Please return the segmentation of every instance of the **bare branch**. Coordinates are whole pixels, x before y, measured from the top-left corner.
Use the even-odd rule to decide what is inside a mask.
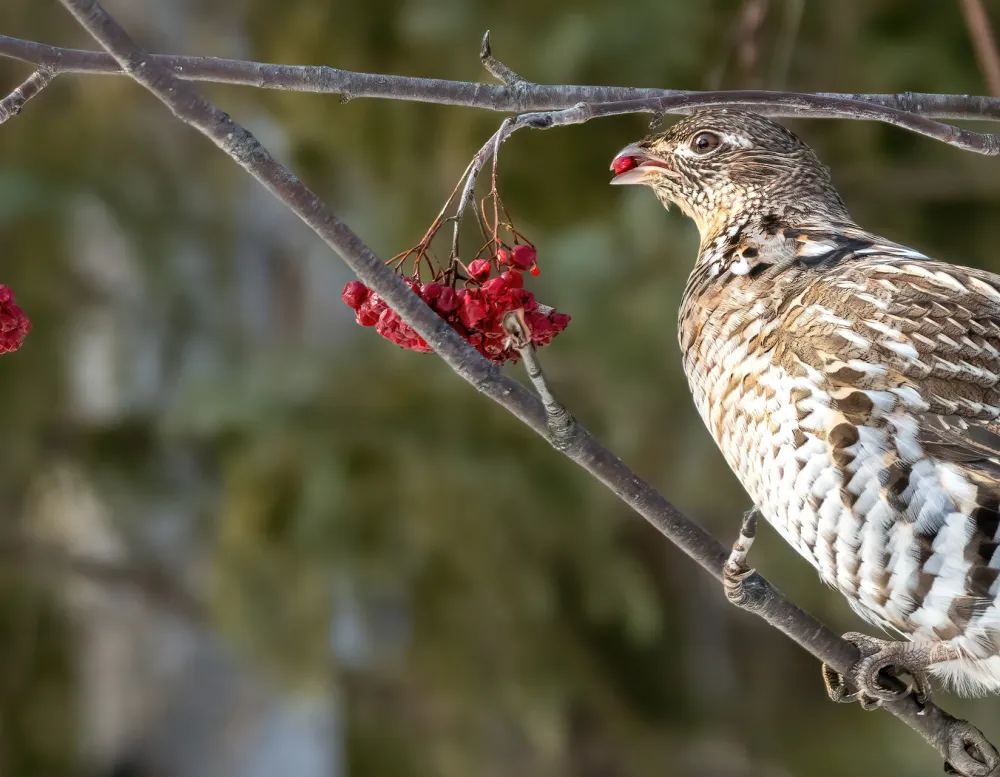
[[[353,99],[362,97],[404,100],[471,107],[513,113],[566,109],[582,102],[596,103],[715,94],[675,90],[626,87],[531,84],[527,90],[512,90],[505,86],[470,82],[354,72],[323,66],[299,66],[270,64],[224,58],[147,55],[148,59],[183,80],[213,82],[280,90],[346,95]],[[1000,97],[952,95],[907,92],[898,94],[852,94],[820,93],[812,96],[853,100],[934,118],[1000,120]],[[21,60],[59,73],[124,74],[114,58],[105,52],[69,49],[0,35],[0,56]],[[758,104],[757,110],[773,117],[806,115],[822,117],[824,113],[809,109],[786,112],[781,102],[772,105]],[[767,92],[776,99],[808,96],[783,92]]]
[[[56,74],[42,66],[6,97],[0,100],[0,124],[19,114],[24,104],[35,96],[51,83]]]
[[[1000,56],[987,14],[980,0],[960,0],[964,19],[980,68],[990,93],[994,96],[1000,96]]]
[[[992,98],[931,95],[839,95],[752,91],[691,92],[607,87],[542,86],[526,81],[491,56],[488,32],[483,42],[484,62],[497,69],[498,77],[512,78],[517,90],[530,96],[558,89],[561,96],[576,92],[587,93],[591,98],[589,106],[580,101],[547,117],[529,114],[517,120],[537,128],[580,123],[598,117],[637,112],[662,113],[687,113],[698,108],[726,106],[745,107],[770,116],[804,116],[882,121],[967,150],[989,155],[1000,153],[1000,136],[978,133],[933,121],[926,107],[938,99],[988,101]],[[311,91],[330,91],[355,97],[373,96],[491,107],[474,98],[470,101],[459,100],[466,87],[491,89],[488,85],[357,73],[332,69],[270,65],[221,59],[156,56],[146,54],[146,61],[171,70],[176,77],[200,81],[199,71],[208,76],[204,79],[238,84],[251,82],[228,80],[224,74],[249,69],[255,73],[252,85],[280,88],[282,74],[296,73],[333,76],[332,89],[318,89],[316,80],[301,80],[300,88]],[[107,54],[57,48],[0,36],[0,55],[25,58],[54,73],[79,72],[84,63],[97,69],[84,72],[122,73],[113,59],[107,64],[96,59]],[[1000,118],[1000,98],[996,101],[980,118]],[[275,83],[263,79],[264,70],[277,78]],[[378,94],[367,92],[376,81]],[[444,94],[452,86],[456,94]],[[896,107],[889,102],[901,103],[904,107]]]
[[[95,0],[60,0],[80,22],[113,56],[121,68],[165,103],[176,116],[206,135],[310,226],[436,350],[457,373],[518,417],[551,443],[549,415],[543,405],[528,389],[507,378],[478,354],[412,292],[370,250],[321,200],[287,169],[274,160],[254,136],[192,90],[168,69],[141,50]],[[719,580],[728,555],[726,549],[680,512],[592,437],[579,423],[573,421],[563,452],[604,484]],[[761,603],[756,612],[834,669],[846,671],[858,660],[857,650],[778,593],[769,583],[756,575],[751,578],[753,598]],[[952,718],[932,704],[921,709],[911,697],[888,706],[893,713],[917,731],[962,773],[979,777],[988,774],[1000,760],[993,748],[978,759],[966,752],[965,740],[975,728]]]
[[[898,109],[840,97],[747,90],[683,94],[667,97],[594,104],[580,103],[572,108],[555,111],[531,113],[518,116],[510,131],[526,126],[542,129],[581,123],[600,117],[639,112],[654,113],[684,113],[707,107],[729,107],[744,108],[761,113],[777,108],[785,115],[819,116],[884,122],[965,150],[990,156],[1000,154],[1000,135],[970,131]]]

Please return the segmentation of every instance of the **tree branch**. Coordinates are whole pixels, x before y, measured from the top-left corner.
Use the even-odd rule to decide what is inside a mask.
[[[714,93],[631,87],[529,84],[526,88],[513,90],[507,86],[471,82],[355,72],[324,66],[293,66],[211,57],[191,57],[168,55],[147,55],[148,60],[170,71],[177,79],[221,83],[290,91],[298,91],[457,105],[513,113],[554,110],[572,107],[580,102],[601,103],[678,96],[710,95]],[[856,94],[820,93],[813,96],[855,100],[933,118],[1000,120],[1000,98],[983,96],[931,94],[906,92],[897,94]],[[70,49],[0,35],[0,56],[16,59],[50,69],[53,73],[126,74],[113,57],[105,52]],[[786,113],[781,105],[760,105],[757,109],[773,117],[805,115],[823,117],[825,113],[799,110]],[[777,98],[806,96],[787,92],[764,92]]]
[[[499,81],[511,88],[526,90],[535,85],[525,79],[493,56],[490,43],[490,33],[488,29],[485,34],[481,45],[480,58],[485,69]]]
[[[165,64],[142,51],[95,0],[60,0],[111,55],[121,68],[165,103],[175,115],[207,136],[313,229],[371,287],[413,327],[460,376],[515,415],[551,443],[548,412],[536,396],[520,384],[503,376],[497,367],[483,359],[409,289],[307,186],[273,158],[254,136],[200,96]],[[728,551],[654,490],[570,417],[570,431],[563,452],[604,484],[720,581]],[[748,580],[759,615],[833,668],[845,672],[858,658],[856,650],[784,597],[759,575]],[[911,697],[889,706],[890,711],[924,736],[961,773],[980,777],[991,773],[1000,760],[992,747],[975,757],[965,750],[966,738],[978,735],[977,742],[986,742],[975,728],[952,718],[932,704],[922,710]]]
[[[842,97],[743,90],[682,94],[662,97],[594,104],[581,103],[571,108],[555,111],[521,114],[510,128],[510,133],[524,125],[539,129],[583,123],[595,118],[638,112],[657,113],[686,113],[700,108],[715,107],[746,108],[762,114],[775,109],[783,115],[818,116],[883,122],[972,152],[990,156],[1000,154],[1000,135],[970,131],[898,109]]]
[[[35,96],[51,83],[55,77],[55,73],[42,66],[19,86],[14,89],[8,96],[0,100],[0,125],[8,119],[19,114],[24,104]]]

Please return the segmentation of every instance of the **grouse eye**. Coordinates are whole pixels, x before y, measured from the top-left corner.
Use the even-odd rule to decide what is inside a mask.
[[[714,151],[721,143],[721,139],[719,135],[713,132],[704,131],[696,134],[692,140],[691,144],[692,148],[696,153],[704,155]]]

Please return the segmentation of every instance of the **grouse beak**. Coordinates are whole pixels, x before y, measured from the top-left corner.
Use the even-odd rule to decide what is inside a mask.
[[[622,149],[615,157],[610,167],[616,174],[610,183],[614,185],[628,185],[649,184],[654,177],[665,173],[669,175],[674,172],[672,168],[664,162],[649,155],[648,151],[640,147],[638,143],[633,143]]]

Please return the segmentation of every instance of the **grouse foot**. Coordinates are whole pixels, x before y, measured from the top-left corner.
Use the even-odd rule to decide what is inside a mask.
[[[723,568],[723,585],[727,599],[732,603],[740,607],[746,607],[749,597],[744,586],[745,581],[756,571],[746,564],[747,557],[756,535],[758,513],[755,507],[744,516],[739,537],[734,544],[729,558]]]
[[[899,701],[912,693],[919,704],[924,705],[931,699],[931,689],[926,670],[932,664],[959,658],[960,654],[955,648],[945,643],[916,643],[876,639],[860,633],[849,632],[842,637],[857,647],[861,655],[859,660],[845,676],[825,664],[822,668],[823,678],[829,697],[836,702],[859,702],[864,710],[876,709],[886,702]],[[911,681],[908,685],[899,678],[905,674]],[[885,677],[898,681],[889,684]],[[848,690],[851,685],[858,690]]]

